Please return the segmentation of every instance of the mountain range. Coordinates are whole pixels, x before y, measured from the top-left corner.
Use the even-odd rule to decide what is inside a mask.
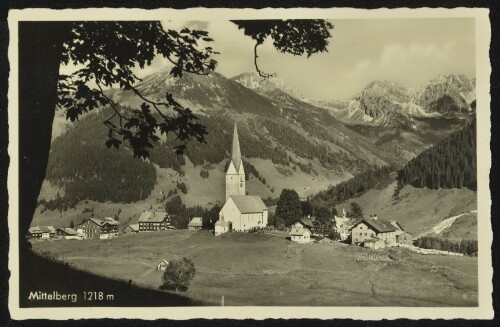
[[[242,153],[259,178],[250,177],[248,189],[254,194],[276,198],[283,188],[294,188],[302,196],[308,196],[372,167],[388,165],[399,168],[425,149],[462,127],[475,111],[475,82],[462,75],[439,76],[417,90],[412,90],[387,81],[373,81],[352,99],[324,101],[308,99],[276,78],[263,80],[254,73],[246,73],[230,78],[215,72],[205,76],[185,74],[180,79],[172,77],[168,66],[155,73],[147,76],[135,87],[145,96],[152,99],[162,99],[167,92],[172,93],[177,101],[192,109],[208,129],[207,144],[190,143],[184,158],[177,158],[172,151],[173,140],[169,139],[155,147],[150,160],[157,168],[155,189],[144,190],[140,195],[166,193],[175,188],[174,180],[187,185],[188,193],[182,195],[187,205],[204,205],[223,198],[224,166],[229,151],[233,122],[238,125]],[[71,127],[58,138],[72,138],[72,142],[53,142],[51,157],[61,162],[70,162],[77,167],[68,167],[80,172],[77,156],[86,155],[85,163],[99,162],[99,158],[91,158],[78,149],[83,133],[97,133],[89,123],[89,130]],[[112,89],[107,94],[124,107],[137,107],[143,101],[130,92]],[[63,187],[72,179],[55,173],[48,175],[48,180]],[[97,111],[80,120],[76,125],[101,121]],[[87,178],[107,183],[101,167]],[[55,172],[60,165],[49,159],[48,171]],[[95,140],[97,147],[104,146],[105,138]],[[201,169],[208,171],[209,178],[200,177]],[[94,141],[85,136],[86,144]]]

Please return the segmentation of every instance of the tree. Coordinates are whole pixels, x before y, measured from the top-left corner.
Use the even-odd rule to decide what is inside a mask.
[[[308,216],[313,214],[313,210],[312,206],[310,202],[306,200],[307,201],[301,201],[302,215],[304,216]]]
[[[348,213],[348,217],[349,217],[356,222],[362,219],[363,219],[363,212],[361,206],[356,202],[352,202],[350,205],[350,209]]]
[[[207,132],[206,128],[197,122],[197,118],[189,108],[185,108],[175,100],[172,94],[167,93],[164,100],[148,99],[133,86],[141,80],[131,71],[135,66],[144,67],[150,65],[155,55],[163,56],[173,64],[171,74],[175,77],[182,77],[183,72],[206,74],[215,69],[217,64],[211,57],[216,53],[210,46],[200,48],[197,43],[213,41],[206,31],[192,30],[185,28],[180,31],[164,29],[159,21],[129,22],[98,22],[86,21],[82,22],[23,22],[19,24],[19,119],[22,123],[19,128],[20,186],[20,243],[24,246],[24,237],[31,223],[41,186],[45,176],[50,148],[52,128],[56,106],[65,110],[68,119],[75,121],[82,113],[104,106],[109,106],[114,112],[104,123],[108,129],[107,147],[129,146],[136,157],[149,157],[149,151],[159,139],[156,133],[173,134],[178,141],[174,147],[177,153],[182,153],[186,147],[186,143],[193,139],[203,143]],[[256,42],[254,50],[256,70],[264,77],[257,64],[257,48],[268,38],[272,38],[274,47],[280,52],[308,56],[326,50],[332,25],[324,20],[260,20],[256,21],[235,21],[234,23]],[[142,102],[138,108],[125,113],[103,90],[115,85],[136,95]],[[59,65],[73,63],[84,67],[69,76],[59,76]]]
[[[73,219],[70,223],[70,226],[69,227],[73,229],[75,227],[74,224]]]
[[[278,200],[277,205],[276,212],[276,216],[284,222],[285,226],[290,226],[299,220],[302,216],[302,209],[300,200],[298,195],[296,191],[291,189],[283,189]]]
[[[194,277],[195,273],[195,269],[194,264],[189,258],[184,257],[181,259],[175,259],[169,262],[164,273],[163,278],[163,286],[168,289],[173,289],[176,291],[180,290],[184,291],[188,289],[189,284]]]
[[[320,207],[315,209],[315,215],[316,217],[313,223],[315,233],[322,235],[326,237],[335,239],[334,234],[335,236],[334,223],[330,211],[325,207]]]

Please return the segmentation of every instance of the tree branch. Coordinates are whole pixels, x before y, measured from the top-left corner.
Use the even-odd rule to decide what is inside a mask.
[[[260,44],[261,46],[261,42],[257,41],[254,47],[254,63],[256,70],[260,76],[267,79],[272,77],[276,77],[278,75],[275,73],[270,73],[272,74],[266,73],[264,72],[259,69],[258,62],[258,53],[257,49]]]

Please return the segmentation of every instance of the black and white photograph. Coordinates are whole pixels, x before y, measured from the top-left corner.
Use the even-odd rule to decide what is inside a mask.
[[[93,312],[100,317],[143,317],[127,308],[168,308],[170,314],[181,307],[186,317],[205,317],[199,307],[217,308],[210,314],[233,318],[238,310],[261,310],[261,317],[312,315],[322,308],[320,316],[377,319],[394,317],[491,318],[491,241],[489,175],[491,160],[489,149],[489,11],[476,9],[379,10],[229,10],[201,8],[181,11],[167,10],[149,11],[117,9],[16,11],[8,16],[11,32],[9,110],[11,168],[9,172],[11,256],[9,262],[12,272],[10,305],[21,319],[32,315],[52,319],[46,308],[59,309],[70,319]],[[152,311],[155,318],[164,311]]]

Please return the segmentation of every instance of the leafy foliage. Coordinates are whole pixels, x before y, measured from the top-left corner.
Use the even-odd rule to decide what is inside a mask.
[[[315,233],[332,239],[336,239],[337,237],[334,227],[334,222],[331,215],[330,211],[325,207],[320,207],[315,209],[315,220],[313,221],[314,229]]]
[[[308,57],[315,53],[327,51],[326,46],[331,35],[329,30],[333,28],[332,24],[323,20],[239,20],[233,21],[239,28],[244,30],[244,34],[251,37],[256,43],[254,48],[255,66],[260,76],[265,77],[275,76],[275,74],[266,74],[259,69],[257,62],[257,49],[268,37],[272,38],[274,47],[281,52],[296,55],[300,55],[307,54]]]
[[[163,276],[163,286],[168,289],[180,290],[185,291],[187,290],[191,281],[194,277],[196,271],[193,262],[188,258],[184,257],[181,259],[172,259],[167,266]]]
[[[302,209],[300,200],[298,195],[296,191],[291,189],[283,189],[278,200],[277,204],[276,213],[275,212],[277,218],[283,221],[284,225],[288,227],[292,225],[299,220],[302,216]]]
[[[202,143],[207,132],[204,126],[196,122],[196,117],[189,108],[185,108],[175,101],[171,93],[166,93],[164,101],[160,102],[145,98],[133,85],[141,80],[131,71],[136,66],[144,68],[159,54],[174,64],[171,73],[174,77],[182,77],[183,72],[198,74],[205,74],[215,69],[217,62],[210,57],[216,53],[211,47],[199,48],[198,41],[211,42],[207,32],[185,28],[180,31],[162,29],[161,22],[115,22],[78,22],[72,23],[70,34],[63,46],[61,63],[66,64],[71,63],[85,66],[70,75],[60,75],[57,92],[58,96],[57,106],[66,110],[68,120],[75,121],[83,113],[108,104],[115,112],[103,122],[108,128],[107,146],[118,148],[125,140],[132,147],[134,156],[146,158],[150,155],[148,151],[158,139],[157,132],[164,134],[172,133],[182,143],[176,146],[176,152],[182,153],[187,142],[193,138]],[[127,113],[120,110],[115,102],[104,93],[103,89],[117,85],[122,89],[131,91],[144,101],[139,108]],[[161,121],[152,116],[152,109],[161,116]]]
[[[419,188],[427,187],[431,189],[448,188],[461,188],[465,187],[473,190],[477,190],[476,161],[476,122],[474,118],[466,127],[460,131],[454,133],[429,149],[424,151],[412,160],[402,169],[398,173],[397,177],[399,189],[408,184]]]

